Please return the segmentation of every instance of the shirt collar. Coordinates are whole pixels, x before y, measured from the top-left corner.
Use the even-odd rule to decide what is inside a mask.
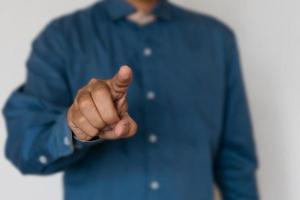
[[[107,10],[110,17],[114,20],[120,19],[120,18],[128,16],[128,15],[133,13],[137,10],[125,0],[105,0],[106,2]],[[158,2],[155,6],[152,12],[157,18],[160,18],[166,20],[171,19],[170,5],[168,1],[166,0],[158,0]]]

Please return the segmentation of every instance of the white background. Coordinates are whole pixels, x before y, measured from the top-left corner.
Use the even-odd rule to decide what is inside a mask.
[[[300,178],[300,50],[300,2],[295,0],[181,0],[175,0],[176,3],[216,16],[224,21],[234,29],[238,37],[242,60],[244,73],[252,115],[260,163],[258,175],[260,191],[263,200],[300,200],[300,194],[299,182]],[[0,106],[2,107],[6,98],[11,91],[24,80],[25,70],[24,63],[29,53],[31,41],[47,22],[53,18],[60,15],[88,5],[95,1],[89,0],[0,0],[0,83],[1,87],[0,94]],[[7,200],[29,199],[34,200],[45,200],[62,199],[62,191],[61,174],[45,177],[22,176],[4,157],[4,144],[6,136],[3,119],[1,116],[0,153],[0,199]]]

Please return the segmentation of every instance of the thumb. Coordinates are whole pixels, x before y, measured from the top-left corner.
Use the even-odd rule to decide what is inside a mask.
[[[122,98],[127,91],[130,84],[132,80],[132,71],[130,67],[126,65],[122,65],[116,75],[111,79],[108,82],[108,84],[111,90],[112,96],[114,100],[118,100],[118,99]]]

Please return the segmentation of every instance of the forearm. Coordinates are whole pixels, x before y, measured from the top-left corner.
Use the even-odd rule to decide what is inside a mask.
[[[79,141],[74,141],[72,133],[67,124],[66,114],[65,110],[58,111],[50,108],[49,104],[46,109],[44,103],[33,97],[23,93],[19,90],[14,93],[8,101],[3,111],[7,123],[8,135],[6,146],[6,156],[23,174],[48,174],[63,170],[81,159],[85,154],[90,146],[95,144],[92,142],[81,143],[80,148],[78,145]]]

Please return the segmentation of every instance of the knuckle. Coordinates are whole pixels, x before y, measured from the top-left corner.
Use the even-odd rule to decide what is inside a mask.
[[[91,103],[90,99],[87,97],[83,97],[80,99],[79,100],[78,105],[79,103],[79,107],[82,111],[82,109],[86,109],[90,107]]]
[[[92,78],[91,80],[90,78],[89,84],[95,84],[98,80],[96,78]]]
[[[77,96],[79,97],[85,90],[84,86],[83,88],[80,88],[77,92]]]
[[[92,90],[92,94],[96,96],[103,96],[108,94],[108,91],[106,87],[101,85],[102,86],[99,86],[95,88]]]
[[[83,116],[78,116],[76,119],[76,124],[77,122],[78,126],[82,126],[85,124],[86,120]],[[79,128],[80,128],[81,127],[79,127]]]

